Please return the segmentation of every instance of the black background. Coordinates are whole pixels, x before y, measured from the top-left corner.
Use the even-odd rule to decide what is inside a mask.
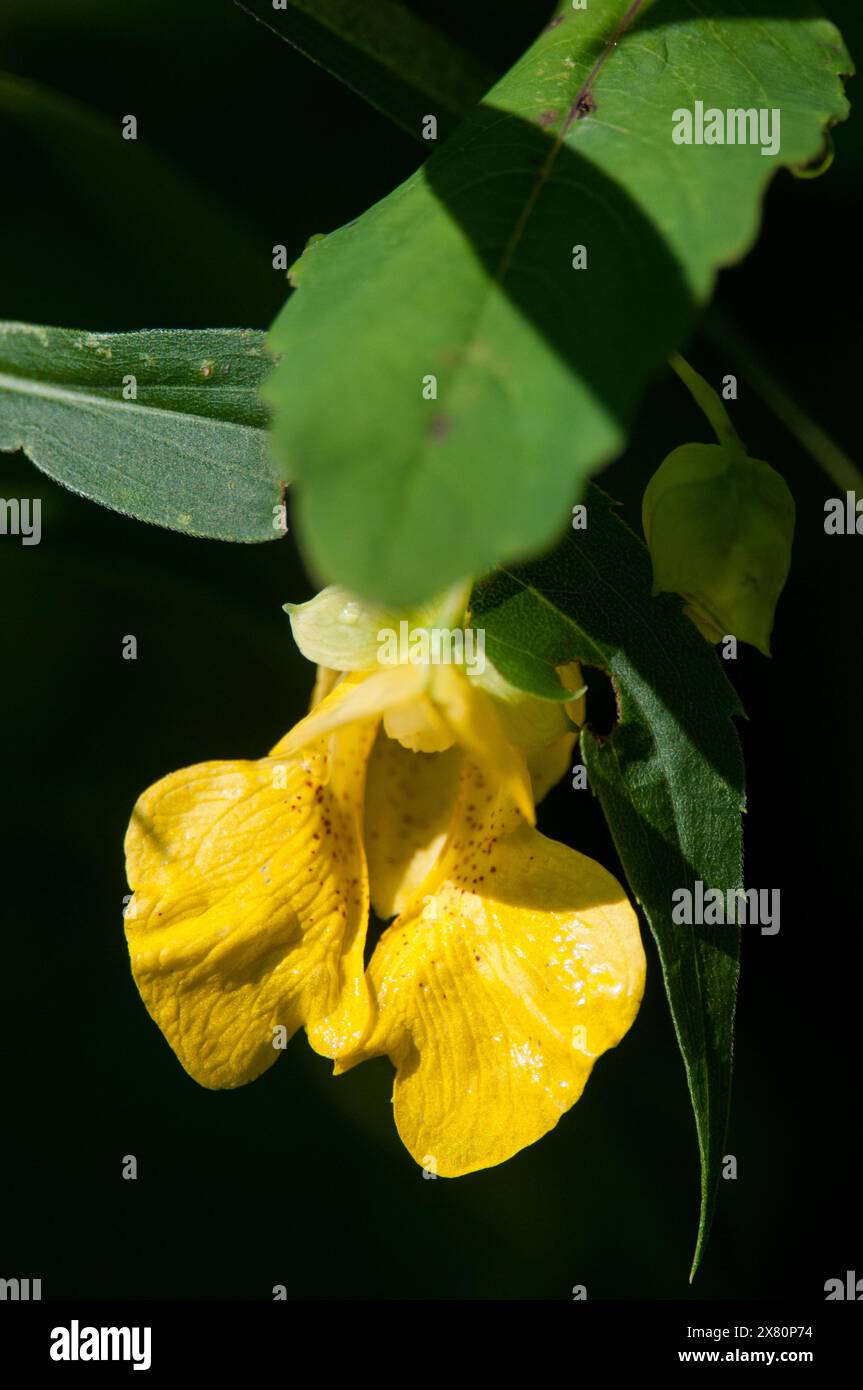
[[[2,1276],[42,1277],[44,1298],[267,1298],[282,1283],[291,1298],[568,1298],[573,1284],[586,1284],[591,1299],[823,1297],[824,1280],[863,1266],[855,1209],[859,1096],[860,765],[856,674],[863,538],[824,537],[823,502],[838,491],[754,397],[743,377],[734,419],[752,451],[784,472],[799,507],[793,571],[778,611],[772,662],[745,648],[731,672],[750,717],[741,728],[748,768],[747,881],[782,891],[780,935],[745,934],[733,1111],[727,1151],[738,1156],[739,1180],[725,1183],[709,1252],[694,1287],[686,1283],[697,1217],[697,1157],[687,1092],[651,943],[646,1003],[625,1042],[600,1062],[582,1100],[552,1134],[502,1167],[455,1181],[425,1181],[398,1141],[391,1118],[389,1062],[369,1063],[337,1081],[300,1035],[268,1075],[236,1093],[207,1093],[187,1078],[140,1003],[129,971],[122,929],[122,837],[135,796],[166,771],[208,758],[259,756],[303,712],[312,674],[293,649],[281,603],[312,593],[292,544],[242,547],[184,539],[101,510],[53,486],[20,455],[0,457],[0,494],[43,499],[43,540],[37,548],[3,537],[0,552],[4,665],[2,1027]],[[0,317],[104,330],[175,325],[269,324],[284,298],[285,280],[270,267],[275,242],[297,254],[309,235],[345,223],[414,169],[423,154],[408,137],[229,3],[157,0],[5,0],[0,26],[0,67],[75,97],[115,119],[137,113],[141,141],[169,156],[244,225],[249,257],[225,260],[205,224],[180,230],[176,265],[159,240],[172,212],[147,196],[113,205],[111,185],[86,187],[68,164],[0,116]],[[861,122],[853,118],[836,132],[837,161],[825,178],[803,183],[781,173],[767,196],[763,238],[744,266],[724,273],[718,297],[756,350],[852,455],[859,437],[861,343],[856,205],[861,171]],[[653,388],[626,456],[602,476],[637,528],[643,484],[672,446],[703,435],[703,423],[670,373]],[[548,4],[450,0],[416,6],[501,71],[547,17]],[[563,784],[547,799],[540,827],[620,870],[596,803]],[[735,366],[696,338],[687,354],[712,379]],[[857,7],[836,0],[826,8],[859,53]],[[138,636],[138,661],[121,660],[123,635]],[[139,1180],[121,1180],[124,1154],[138,1156]]]

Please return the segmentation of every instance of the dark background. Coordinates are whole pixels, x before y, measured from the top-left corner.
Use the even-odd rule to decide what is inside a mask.
[[[751,451],[783,471],[799,506],[794,569],[779,609],[772,662],[745,648],[731,673],[750,715],[741,729],[748,764],[747,881],[782,890],[780,935],[745,934],[733,1113],[727,1151],[738,1156],[739,1180],[722,1184],[719,1214],[701,1275],[686,1284],[697,1218],[697,1155],[687,1093],[651,942],[646,1003],[624,1044],[601,1060],[583,1098],[552,1134],[502,1167],[455,1181],[423,1181],[391,1124],[391,1065],[380,1059],[336,1081],[300,1035],[268,1075],[236,1093],[207,1093],[187,1078],[143,1008],[130,976],[122,930],[122,837],[135,796],[166,771],[208,758],[259,756],[303,711],[312,674],[293,649],[281,603],[311,593],[291,542],[247,547],[186,539],[106,512],[52,485],[21,456],[0,456],[0,495],[42,498],[44,535],[39,547],[0,543],[4,667],[2,1045],[2,1276],[42,1277],[44,1297],[268,1298],[277,1282],[294,1298],[567,1298],[577,1282],[595,1299],[823,1297],[824,1280],[863,1266],[855,1220],[859,1097],[860,763],[856,675],[863,539],[824,537],[823,502],[838,492],[742,382],[734,418]],[[34,135],[0,112],[0,317],[102,330],[177,325],[269,324],[286,292],[270,261],[275,242],[297,254],[309,235],[345,223],[414,169],[423,151],[349,92],[230,4],[203,0],[5,0],[0,23],[0,68],[47,85],[110,116],[138,115],[140,150],[160,150],[236,221],[228,234],[215,215],[192,219],[150,185],[135,197],[63,147],[59,125]],[[723,274],[718,298],[761,357],[778,368],[798,398],[852,454],[859,436],[861,342],[856,204],[861,168],[861,120],[836,130],[837,161],[825,178],[803,183],[780,173],[766,198],[764,236],[744,266]],[[704,435],[704,423],[670,373],[652,391],[627,454],[602,479],[637,527],[643,484],[672,446]],[[500,71],[525,47],[551,5],[512,0],[416,4]],[[540,827],[619,869],[597,805],[562,784],[545,803]],[[860,6],[833,0],[827,8],[859,55]],[[695,339],[687,355],[712,379],[736,366]],[[138,1156],[139,1180],[121,1180],[122,1155]],[[121,660],[123,635],[138,636],[138,661]]]

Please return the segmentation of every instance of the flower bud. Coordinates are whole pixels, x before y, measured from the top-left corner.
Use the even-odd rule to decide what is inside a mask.
[[[644,532],[653,562],[653,592],[679,592],[687,602],[687,613],[712,642],[727,634],[752,644],[767,656],[775,608],[790,566],[795,510],[792,496],[782,477],[764,461],[747,457],[742,448],[727,444],[688,444],[675,449],[663,462],[646,487],[642,510]]]

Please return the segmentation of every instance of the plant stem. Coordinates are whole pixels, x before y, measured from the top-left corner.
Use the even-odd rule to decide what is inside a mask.
[[[753,391],[842,492],[854,491],[863,496],[863,477],[853,462],[823,429],[801,408],[778,378],[768,369],[762,366],[737,332],[720,313],[712,310],[702,322],[701,330],[712,344],[728,352],[742,368]]]
[[[679,353],[673,353],[669,359],[670,364],[690,392],[696,402],[705,414],[721,445],[728,447],[737,452],[745,453],[745,449],[735,430],[719,396],[706,380],[697,373]]]

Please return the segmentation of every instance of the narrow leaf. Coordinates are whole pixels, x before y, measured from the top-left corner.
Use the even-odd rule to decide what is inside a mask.
[[[609,498],[592,484],[587,493],[587,529],[571,533],[552,554],[537,563],[492,577],[474,592],[472,623],[485,629],[487,654],[513,684],[544,695],[558,666],[574,659],[608,673],[615,687],[619,719],[609,737],[583,731],[580,745],[590,785],[600,800],[633,894],[643,908],[657,944],[669,1003],[688,1079],[701,1159],[701,1208],[693,1273],[699,1262],[713,1213],[728,1118],[739,949],[739,927],[674,925],[671,894],[701,881],[705,888],[738,889],[742,880],[743,769],[738,739],[730,717],[743,711],[712,650],[682,613],[680,600],[667,596],[651,597],[651,566],[645,547],[616,515]]]
[[[803,164],[820,150],[826,126],[847,114],[839,75],[851,66],[836,29],[798,0],[705,0],[695,7],[686,0],[613,0],[576,11],[566,0],[550,27],[457,133],[411,179],[357,220],[312,245],[294,271],[295,291],[273,329],[272,345],[284,358],[265,388],[274,409],[275,450],[281,472],[297,483],[298,521],[307,559],[319,576],[385,602],[414,603],[463,577],[542,550],[554,541],[587,476],[621,450],[646,383],[690,330],[697,309],[711,293],[718,268],[744,255],[756,235],[765,186],[778,166]],[[721,110],[780,111],[782,136],[776,154],[763,154],[761,144],[676,144],[674,113],[698,101]]]
[[[477,103],[495,79],[443,34],[394,0],[287,0],[287,8],[275,10],[269,0],[235,0],[241,8],[327,70],[417,139],[421,138],[424,118],[433,114],[439,122],[439,134],[449,133],[470,107]]]
[[[0,324],[0,450],[23,450],[41,470],[76,493],[133,517],[194,535],[237,541],[271,540],[281,535],[276,512],[282,496],[266,452],[265,415],[256,391],[270,364],[260,331],[235,329],[163,330],[110,334],[8,323]]]

